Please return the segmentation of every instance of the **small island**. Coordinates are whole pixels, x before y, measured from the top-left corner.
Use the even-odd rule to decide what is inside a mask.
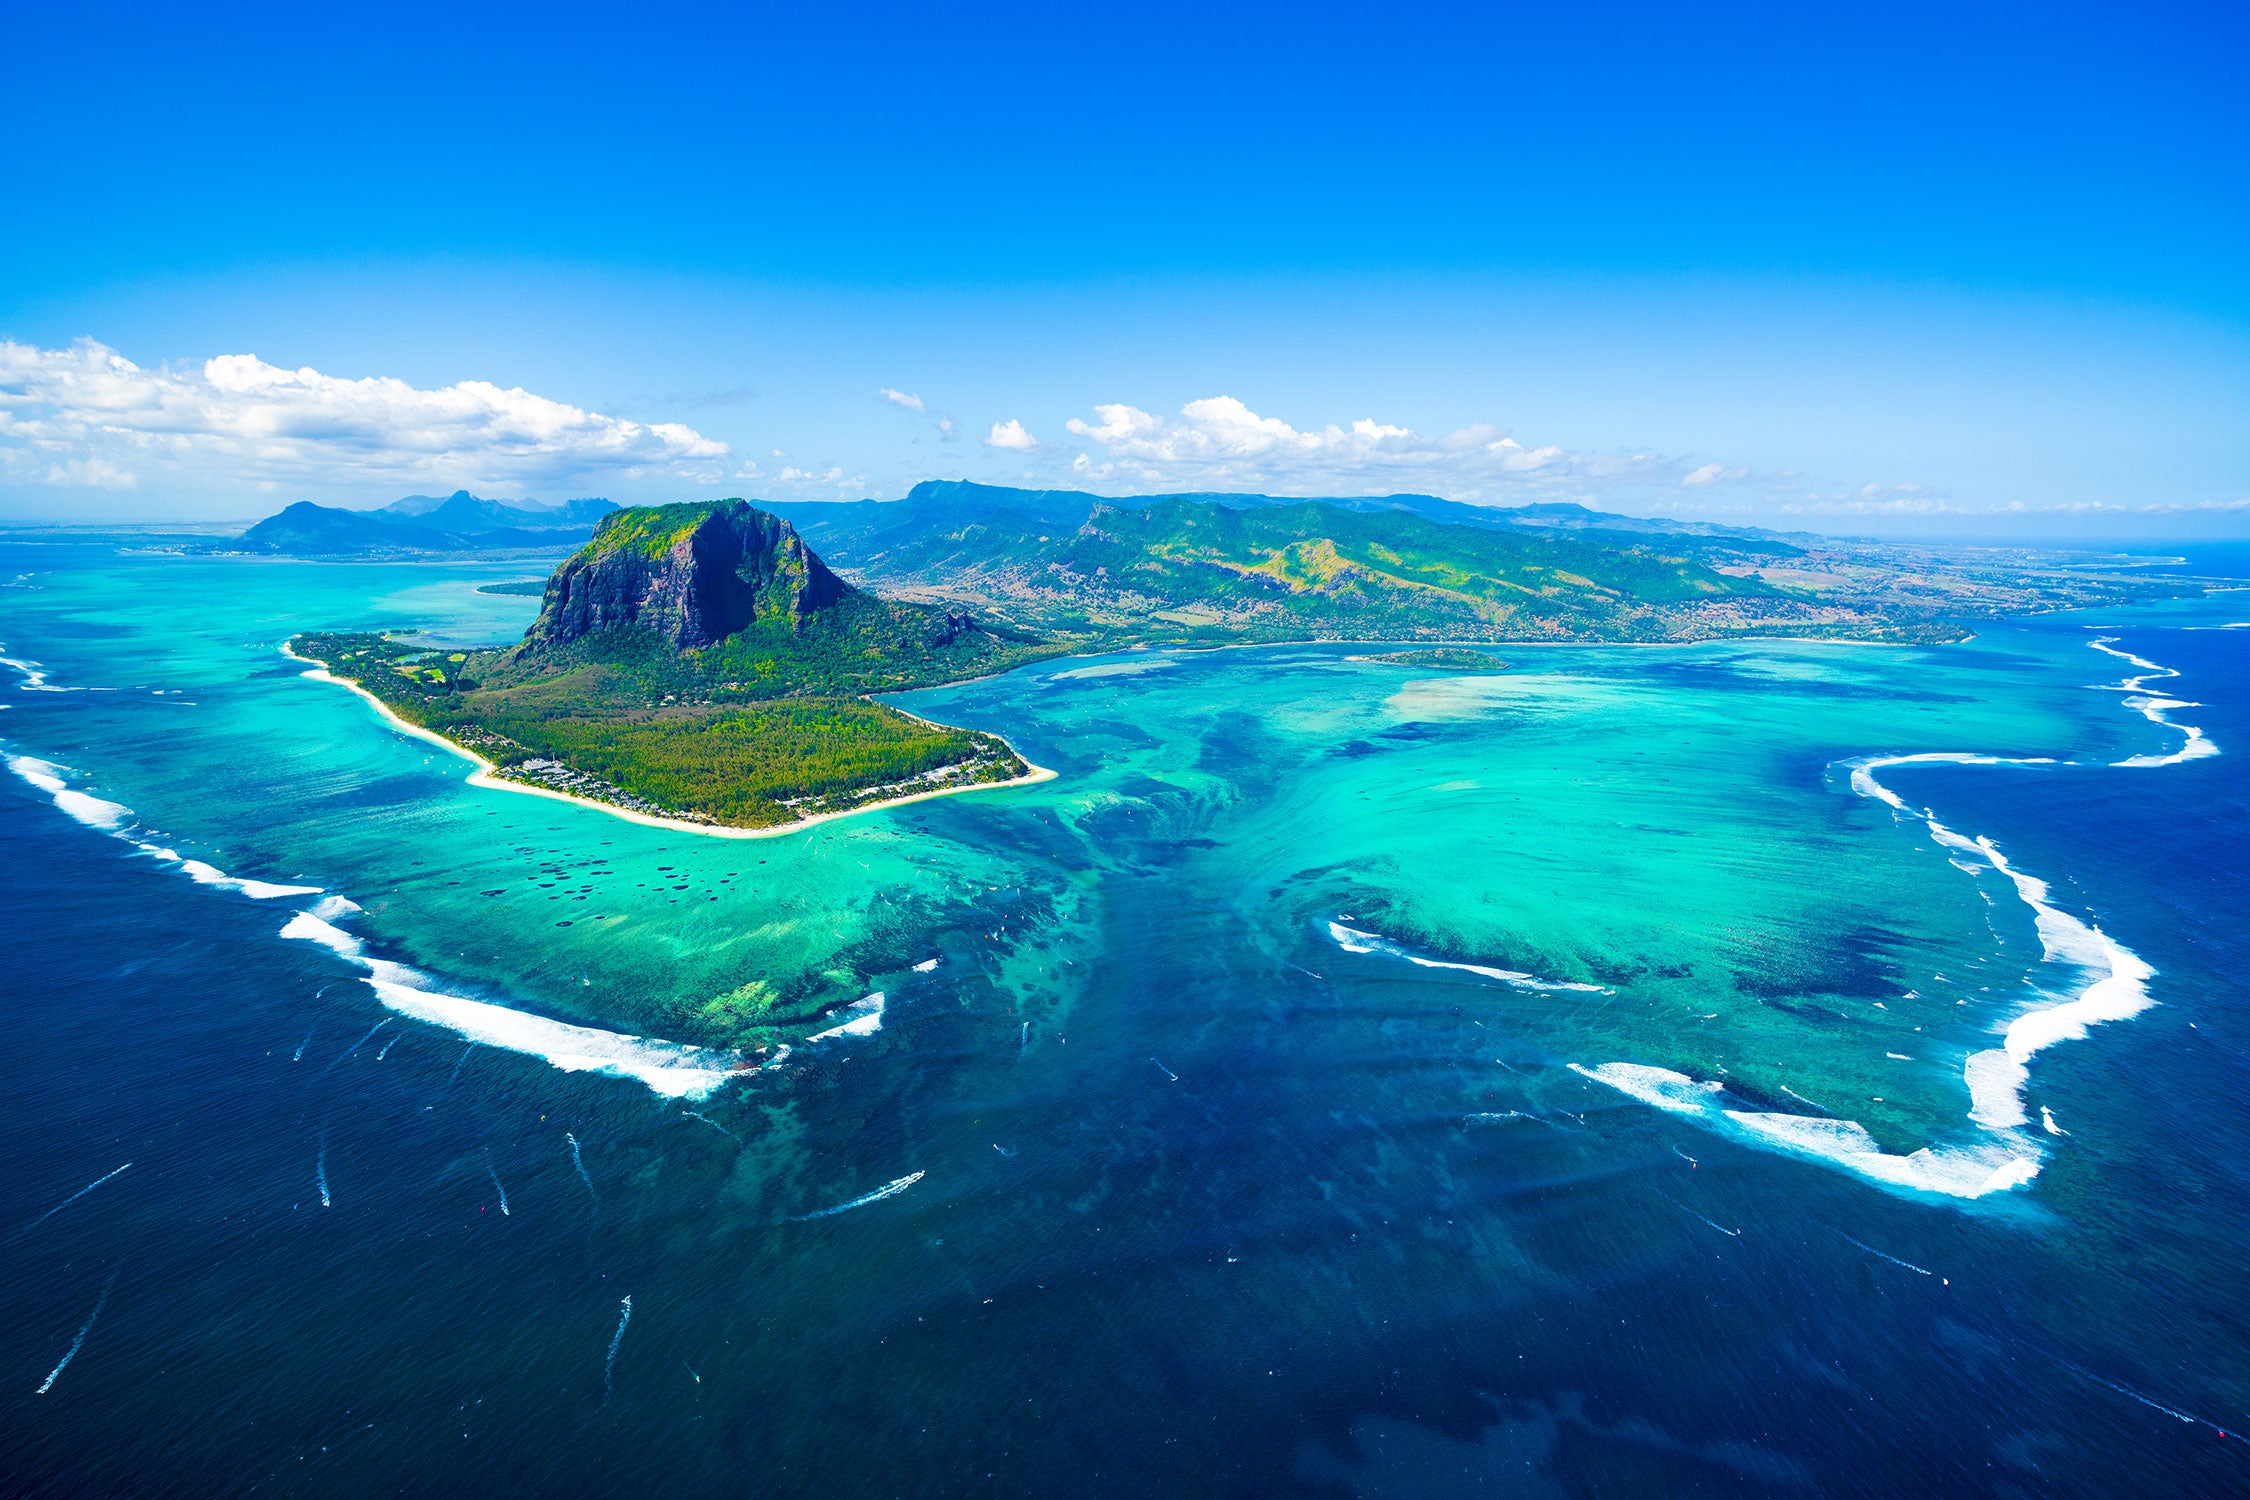
[[[367,696],[397,722],[481,761],[477,782],[588,802],[623,816],[741,837],[792,830],[821,819],[895,802],[1045,778],[998,735],[933,724],[868,697],[993,673],[1064,649],[1023,633],[990,631],[966,614],[878,598],[836,577],[785,521],[738,500],[613,511],[590,540],[544,583],[542,612],[518,645],[498,650],[440,650],[399,632],[313,632],[296,637],[289,650]]]
[[[1349,656],[1345,659],[1352,662],[1389,665],[1465,673],[1499,673],[1509,670],[1509,663],[1477,650],[1455,647],[1432,647],[1377,654]]]

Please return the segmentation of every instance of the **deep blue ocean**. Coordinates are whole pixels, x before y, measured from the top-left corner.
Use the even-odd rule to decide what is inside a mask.
[[[1287,986],[1227,900],[1181,897],[1177,832],[1115,823],[1100,920],[1109,964],[1082,979],[1062,1044],[1031,1051],[1002,1098],[961,1083],[993,1031],[970,1008],[929,1013],[908,1048],[819,1061],[788,1090],[729,1096],[692,1116],[647,1089],[395,1022],[379,1031],[358,969],[318,945],[278,943],[273,906],[193,883],[0,779],[0,1491],[25,1495],[433,1494],[1673,1496],[2250,1494],[2250,1232],[2250,635],[2154,617],[2114,629],[2123,646],[2163,661],[2221,755],[2139,776],[1948,765],[1897,772],[1916,797],[2040,870],[2158,970],[2155,1008],[2040,1055],[2036,1080],[2068,1130],[2041,1177],[2000,1212],[1898,1195],[1843,1172],[1700,1132],[1573,1076],[1463,1015],[1463,990],[1422,969],[1329,966]],[[838,1181],[878,1185],[963,1140],[953,1173],[845,1214],[780,1216],[741,1196],[760,1152],[809,1139]],[[1426,1095],[1431,1069],[1462,1070],[1473,1051],[1495,1090],[1543,1068],[1543,1120],[1474,1127]],[[964,798],[928,806],[927,825],[1006,833],[996,814]]]

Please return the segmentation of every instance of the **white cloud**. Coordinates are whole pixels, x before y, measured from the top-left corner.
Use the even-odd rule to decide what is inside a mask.
[[[903,391],[890,387],[882,387],[877,393],[880,399],[908,411],[925,416],[933,423],[943,440],[951,441],[958,431],[958,421],[951,413],[929,405],[917,394]]]
[[[995,422],[984,442],[990,447],[1015,451],[1028,451],[1038,447],[1037,441],[1023,426],[1019,419],[1011,419],[1004,423]]]
[[[1702,487],[1712,484],[1726,472],[1720,463],[1712,462],[1695,469],[1681,478],[1680,483],[1687,487]]]
[[[802,498],[859,497],[867,494],[867,480],[865,475],[848,474],[841,466],[831,466],[824,471],[786,465],[773,476],[769,487],[781,495]]]
[[[1095,406],[1096,421],[1070,419],[1067,431],[1104,449],[1108,462],[1078,466],[1081,472],[1126,483],[1205,488],[1264,489],[1284,493],[1335,493],[1422,488],[1464,500],[1507,501],[1590,493],[1595,487],[1686,482],[1691,472],[1685,464],[1653,454],[1577,454],[1552,445],[1528,449],[1490,424],[1474,424],[1438,437],[1367,418],[1303,431],[1278,418],[1262,416],[1234,397],[1222,395],[1189,402],[1169,420],[1120,402]]]
[[[222,355],[197,366],[145,369],[89,338],[60,351],[0,339],[0,476],[20,483],[131,486],[150,474],[227,489],[303,486],[559,484],[596,477],[661,477],[716,483],[729,448],[680,423],[634,423],[482,380],[426,390],[389,377],[354,379],[272,366],[250,354]]]

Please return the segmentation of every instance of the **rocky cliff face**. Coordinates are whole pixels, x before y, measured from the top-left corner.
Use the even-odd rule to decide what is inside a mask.
[[[540,615],[524,644],[563,644],[614,626],[635,625],[657,632],[679,650],[708,648],[761,619],[800,628],[811,616],[856,594],[808,548],[788,522],[736,499],[714,503],[619,510],[604,519],[593,539],[550,577]]]

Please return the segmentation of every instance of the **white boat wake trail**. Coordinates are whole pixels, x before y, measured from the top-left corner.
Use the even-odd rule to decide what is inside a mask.
[[[81,1350],[100,1313],[106,1305],[107,1298],[114,1286],[117,1276],[113,1273],[98,1299],[88,1319],[79,1331],[62,1359],[34,1393],[44,1395],[51,1389],[62,1372]]]
[[[918,1170],[905,1177],[892,1181],[881,1188],[829,1208],[794,1216],[790,1222],[805,1222],[835,1215],[888,1198],[905,1191],[925,1176],[924,1172]]]
[[[2032,1057],[2054,1043],[2085,1038],[2093,1025],[2128,1019],[2153,1005],[2145,984],[2155,972],[2144,960],[2093,924],[2052,905],[2048,883],[2015,867],[1989,838],[1964,835],[1941,823],[1929,809],[1912,806],[1878,779],[1880,770],[1907,765],[2057,765],[2052,758],[2009,758],[1953,751],[1869,757],[1848,763],[1853,793],[1883,802],[1901,817],[1919,822],[1965,871],[1987,868],[2005,877],[2033,915],[2045,961],[2073,976],[2007,1023],[1999,1046],[1974,1052],[1963,1066],[1972,1122],[1988,1134],[1983,1140],[1927,1147],[1904,1156],[1886,1153],[1857,1121],[1726,1108],[1723,1084],[1644,1064],[1617,1062],[1571,1069],[1667,1112],[1691,1117],[1707,1128],[1758,1145],[1816,1158],[1894,1187],[1971,1199],[2027,1184],[2041,1171],[2045,1150],[2029,1132],[2023,1094]],[[2194,704],[2145,692],[2147,682],[2179,673],[2114,647],[2114,637],[2090,641],[2092,647],[2143,670],[2108,689],[2123,692],[2125,705],[2185,737],[2180,749],[2168,755],[2137,755],[2110,764],[2120,768],[2166,767],[2221,753],[2200,728],[2171,721],[2169,711]]]

